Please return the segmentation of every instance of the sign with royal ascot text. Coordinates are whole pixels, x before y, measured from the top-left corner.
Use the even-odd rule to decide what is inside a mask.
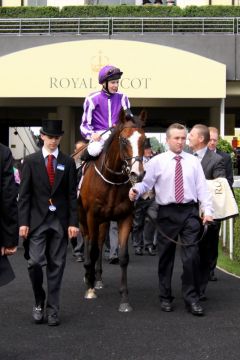
[[[226,65],[192,53],[169,47],[142,42],[121,40],[79,40],[35,47],[9,54],[0,58],[0,97],[9,98],[27,97],[48,98],[80,98],[100,89],[98,82],[98,71],[103,65],[111,64],[120,68],[123,72],[119,90],[125,93],[130,97],[137,98],[226,98]]]

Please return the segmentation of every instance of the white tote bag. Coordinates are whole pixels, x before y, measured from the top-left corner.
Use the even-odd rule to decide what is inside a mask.
[[[226,178],[216,178],[218,179],[211,180],[207,180],[208,188],[212,195],[213,207],[214,211],[213,218],[217,220],[222,220],[237,216],[239,213],[237,204],[232,191]]]

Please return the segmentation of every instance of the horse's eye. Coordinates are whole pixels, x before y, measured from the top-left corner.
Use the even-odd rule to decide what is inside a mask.
[[[121,136],[120,141],[122,145],[127,145],[128,143],[128,139],[123,137],[122,138]]]

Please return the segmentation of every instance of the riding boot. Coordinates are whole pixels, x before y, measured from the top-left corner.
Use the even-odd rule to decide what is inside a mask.
[[[83,152],[80,157],[81,159],[81,161],[88,162],[86,161],[90,161],[96,158],[92,156],[89,154],[87,147]]]

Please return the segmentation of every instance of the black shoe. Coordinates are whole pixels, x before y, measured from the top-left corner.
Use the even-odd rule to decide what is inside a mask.
[[[119,259],[116,255],[115,257],[109,258],[109,264],[118,264],[119,263]]]
[[[147,247],[146,247],[145,251],[151,256],[155,256],[156,255],[156,251],[154,250],[153,246],[149,246]]]
[[[206,295],[205,294],[201,294],[199,297],[199,300],[202,301],[206,301],[207,299]]]
[[[33,309],[32,313],[33,319],[36,324],[41,324],[43,322],[44,318],[44,306],[38,305],[37,305],[33,307]]]
[[[201,305],[197,302],[189,304],[187,302],[186,306],[187,310],[193,314],[194,315],[198,316],[202,316],[204,315],[204,311]]]
[[[164,301],[161,301],[161,310],[165,312],[169,312],[173,311],[173,307],[170,301],[166,300],[162,300]]]
[[[48,315],[47,319],[48,325],[49,326],[58,326],[60,323],[59,319],[57,314],[51,314],[53,315]]]
[[[214,273],[215,272],[211,272],[208,279],[210,281],[217,281],[218,280]]]
[[[77,256],[76,257],[76,262],[84,262],[84,257],[81,255]]]
[[[135,250],[135,255],[139,255],[142,256],[143,254],[142,248],[140,247],[136,247]]]

